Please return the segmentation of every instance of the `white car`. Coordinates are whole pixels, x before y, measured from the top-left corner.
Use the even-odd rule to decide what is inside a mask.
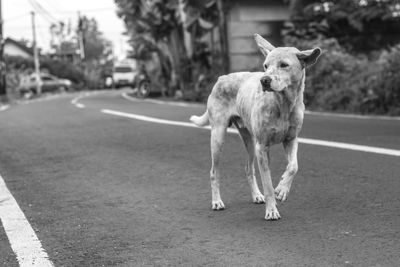
[[[116,64],[115,65],[113,72],[113,82],[115,87],[118,88],[124,86],[128,86],[135,87],[136,85],[136,77],[138,73],[136,61],[134,60],[126,60]]]

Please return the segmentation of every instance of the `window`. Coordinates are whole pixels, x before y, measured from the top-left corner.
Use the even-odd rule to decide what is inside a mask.
[[[48,76],[43,76],[41,77],[42,81],[50,81],[54,80],[52,77]]]
[[[134,70],[130,67],[115,67],[114,72],[123,73],[128,73],[133,71]]]

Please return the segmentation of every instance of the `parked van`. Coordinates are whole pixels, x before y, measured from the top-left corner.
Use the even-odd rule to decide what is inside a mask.
[[[137,61],[134,59],[126,59],[115,63],[113,71],[113,82],[115,87],[118,88],[124,86],[136,87],[136,77],[138,74],[138,68]]]

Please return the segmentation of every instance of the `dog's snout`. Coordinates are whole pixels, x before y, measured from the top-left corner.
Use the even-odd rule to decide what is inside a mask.
[[[260,81],[262,85],[263,91],[271,91],[271,86],[272,78],[268,76],[263,76],[265,77],[262,77]]]
[[[268,87],[271,83],[272,81],[272,78],[268,76],[265,76],[261,78],[261,83],[264,85],[268,85]]]

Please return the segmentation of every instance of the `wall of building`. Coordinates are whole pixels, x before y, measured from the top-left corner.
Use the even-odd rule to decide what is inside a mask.
[[[264,59],[253,39],[253,34],[258,33],[276,46],[282,45],[282,41],[281,30],[285,21],[289,20],[289,9],[287,4],[284,4],[282,0],[250,0],[244,1],[237,0],[230,1],[227,19],[227,31],[229,51],[230,67],[230,72],[239,71],[251,71],[262,70],[262,64]]]
[[[18,46],[15,45],[10,43],[6,43],[4,46],[4,54],[10,56],[19,56],[25,58],[32,58],[32,55],[31,55],[25,51],[21,50]]]

